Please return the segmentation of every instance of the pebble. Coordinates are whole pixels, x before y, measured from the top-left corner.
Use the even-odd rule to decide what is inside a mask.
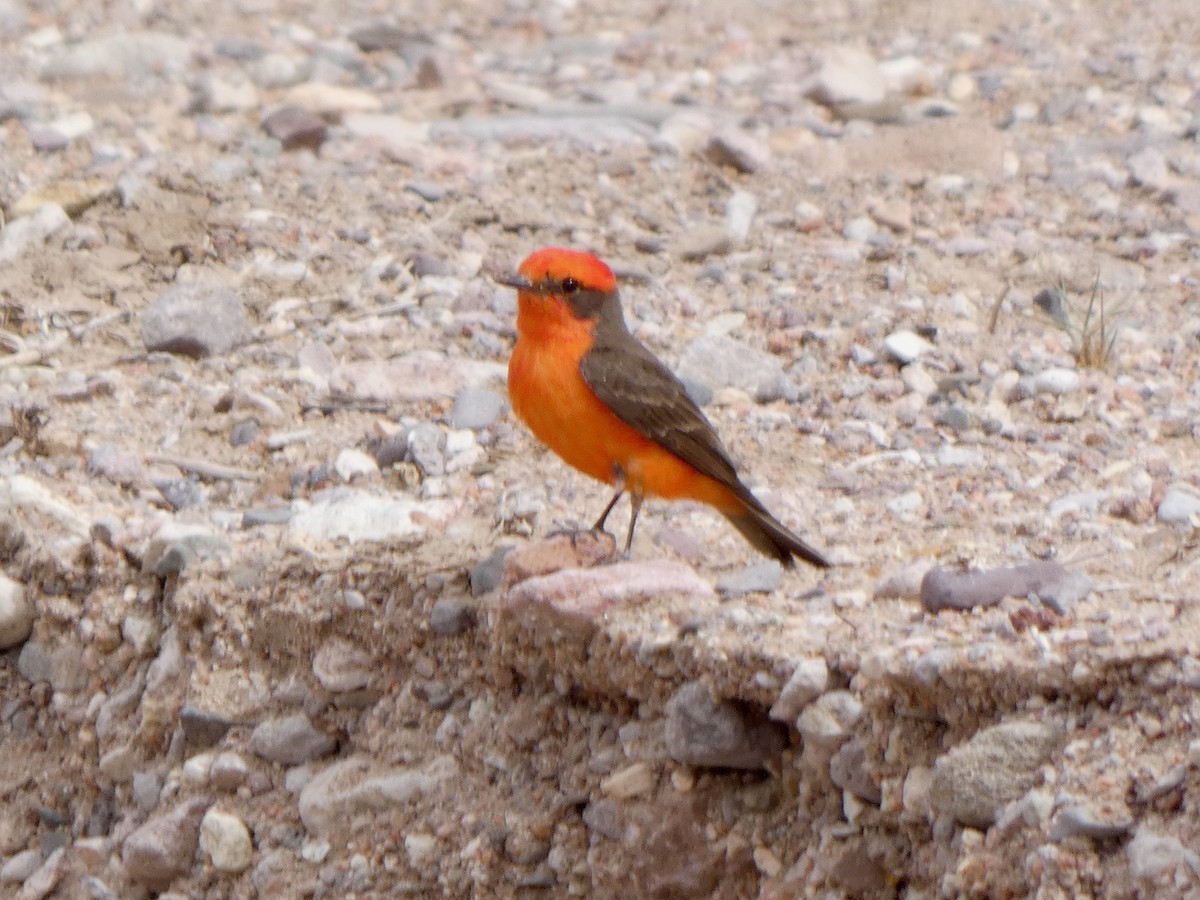
[[[301,712],[286,717],[266,720],[255,727],[250,736],[247,746],[252,753],[270,761],[290,766],[297,766],[330,755],[336,749],[337,740],[315,729],[308,717]]]
[[[191,60],[191,49],[186,40],[168,31],[117,31],[109,35],[55,48],[42,69],[41,78],[49,80],[115,78],[133,81],[178,77]]]
[[[499,587],[503,579],[506,557],[513,547],[509,546],[503,546],[496,549],[490,556],[471,567],[468,574],[472,597],[479,597]]]
[[[679,377],[703,383],[713,388],[733,387],[743,391],[759,403],[768,403],[783,398],[793,397],[796,391],[784,372],[783,362],[781,358],[724,335],[704,335],[691,342],[684,350],[679,360],[678,371]]]
[[[1039,767],[1049,758],[1060,739],[1057,729],[1044,723],[1021,721],[1001,723],[978,732],[967,742],[959,745],[937,759],[934,765],[929,797],[932,806],[958,823],[975,828],[986,829],[993,824],[1003,807],[1017,799],[1034,785]]]
[[[382,100],[376,93],[361,89],[314,81],[309,81],[292,87],[284,93],[284,105],[297,107],[327,119],[336,119],[348,113],[373,113],[382,109]]]
[[[625,800],[651,793],[656,785],[654,771],[648,763],[641,761],[624,767],[601,781],[599,786],[602,794],[620,800]]]
[[[199,709],[186,703],[180,710],[180,723],[186,746],[192,749],[203,749],[211,747],[218,743],[233,725],[231,720],[217,713]]]
[[[963,610],[994,605],[1006,597],[1028,597],[1034,595],[1043,603],[1062,615],[1067,614],[1073,605],[1093,588],[1090,579],[1053,561],[1036,561],[1020,565],[965,572],[941,567],[930,569],[922,579],[920,593],[922,605],[929,611],[935,613],[943,609]]]
[[[139,456],[135,453],[106,444],[97,447],[89,454],[87,466],[89,473],[106,479],[116,484],[129,487],[141,484],[147,480],[147,472]]]
[[[56,236],[67,231],[71,226],[70,219],[62,207],[54,203],[48,203],[43,205],[35,212],[9,222],[0,232],[0,265],[12,263],[30,251],[47,243]]]
[[[456,429],[472,429],[477,430],[490,427],[503,411],[506,401],[502,395],[492,390],[481,388],[467,388],[456,397],[449,418],[450,425]]]
[[[758,201],[755,196],[745,191],[737,190],[732,193],[726,205],[726,229],[734,243],[740,245],[745,243],[748,239],[753,221],[758,209]]]
[[[776,590],[782,578],[783,570],[781,565],[773,559],[765,562],[752,565],[719,579],[716,585],[717,592],[727,599],[750,593],[770,593]]]
[[[108,179],[94,178],[50,182],[30,190],[20,197],[9,210],[10,222],[18,218],[35,213],[45,205],[52,204],[59,206],[69,217],[74,218],[92,206],[99,200],[111,194],[114,186]]]
[[[356,815],[374,811],[385,816],[390,808],[410,804],[432,792],[441,784],[458,775],[458,764],[451,756],[437,756],[420,766],[385,766],[364,755],[355,755],[334,763],[311,779],[299,793],[299,810],[301,819],[306,829],[315,836],[325,838],[338,835]]]
[[[101,773],[115,783],[122,784],[130,781],[139,760],[136,752],[128,743],[109,750],[100,757],[98,767]]]
[[[1170,485],[1159,504],[1157,511],[1157,517],[1159,521],[1170,524],[1193,524],[1200,519],[1200,491],[1186,483]]]
[[[784,737],[780,727],[763,718],[754,717],[749,710],[731,702],[715,700],[706,686],[699,682],[690,682],[677,690],[666,705],[665,743],[668,754],[679,762],[691,765],[740,769],[760,769],[784,747]]]
[[[1076,370],[1061,368],[1053,368],[1041,372],[1034,376],[1032,384],[1033,389],[1036,393],[1063,396],[1073,392],[1079,388],[1080,382],[1080,375]]]
[[[344,482],[351,482],[357,479],[366,479],[378,474],[380,470],[376,460],[365,452],[352,448],[347,448],[340,451],[334,462],[334,470]]]
[[[1047,835],[1051,842],[1059,843],[1073,836],[1079,835],[1102,841],[1123,837],[1133,828],[1133,820],[1123,816],[1114,821],[1111,817],[1100,814],[1087,802],[1073,801],[1059,811]]]
[[[884,340],[884,349],[890,356],[902,365],[907,365],[915,361],[923,355],[931,352],[935,349],[929,341],[910,330],[904,329],[890,333]]]
[[[847,45],[834,47],[824,54],[821,66],[814,79],[805,92],[806,96],[823,105],[834,107],[849,104],[879,104],[887,97],[887,82],[875,59],[865,50],[857,46]]]
[[[882,798],[880,786],[873,777],[867,763],[865,749],[861,741],[852,737],[842,744],[832,757],[829,765],[830,777],[835,785],[863,801],[878,806]]]
[[[469,601],[461,597],[441,597],[434,604],[430,613],[430,630],[439,637],[450,637],[463,634],[474,625],[476,617],[474,607]],[[502,568],[496,572],[496,585],[499,584]]]
[[[261,127],[269,136],[279,141],[283,150],[288,152],[300,149],[318,150],[328,137],[328,128],[324,120],[313,112],[295,105],[285,105],[272,111],[262,119]]]
[[[894,498],[886,503],[885,507],[889,513],[895,516],[907,516],[920,510],[924,504],[924,496],[916,490],[906,492]]]
[[[804,741],[805,750],[831,755],[850,736],[854,727],[862,716],[863,708],[861,701],[847,690],[835,690],[823,694],[804,708],[798,716],[796,727]]]
[[[166,352],[197,358],[226,353],[242,341],[246,325],[244,305],[240,296],[230,289],[203,281],[179,283],[158,296],[142,314],[142,338],[147,350]]]
[[[776,721],[793,723],[806,706],[825,692],[828,686],[829,672],[825,659],[819,656],[798,660],[792,674],[781,690],[778,698],[769,710],[769,717]]]
[[[224,792],[233,792],[246,782],[252,772],[244,759],[238,753],[226,751],[218,754],[213,758],[209,771],[209,779],[213,787]]]
[[[289,523],[289,529],[294,535],[322,542],[335,542],[341,538],[352,544],[362,541],[386,542],[424,533],[436,524],[446,523],[453,512],[453,503],[441,500],[419,501],[407,495],[380,496],[349,488],[340,488],[322,492],[309,504],[296,504]]]
[[[122,846],[121,856],[127,876],[133,881],[156,891],[164,891],[173,880],[189,871],[197,847],[201,820],[210,802],[203,799],[194,799],[183,803],[167,814],[150,819],[131,833]]]
[[[700,225],[689,229],[673,245],[673,252],[685,261],[701,261],[711,256],[721,256],[730,252],[735,245],[726,225]]]
[[[25,881],[20,892],[17,896],[18,900],[42,900],[53,893],[66,873],[67,865],[66,855],[67,847],[58,847],[51,852],[41,864]]]
[[[1186,848],[1175,836],[1156,833],[1145,825],[1140,825],[1125,848],[1131,873],[1134,878],[1152,881],[1169,872],[1179,872],[1186,865],[1191,870],[1190,874],[1193,879],[1200,870],[1200,856],[1193,850]]]
[[[234,814],[210,806],[200,824],[200,847],[209,856],[214,867],[219,871],[232,874],[237,874],[247,869],[253,860],[253,847],[249,832],[243,821]]]
[[[716,165],[729,166],[742,173],[752,175],[766,168],[770,161],[770,149],[768,145],[744,130],[735,128],[722,128],[710,137],[704,149],[705,156]]]
[[[0,869],[0,882],[24,882],[42,865],[42,856],[39,851],[31,849],[19,852],[10,857]]]
[[[323,687],[332,692],[339,693],[356,690],[365,686],[370,682],[374,667],[374,662],[370,654],[341,637],[334,636],[326,640],[316,652],[313,659],[312,668],[314,674]]]
[[[26,640],[17,659],[17,671],[31,683],[48,682],[54,691],[70,693],[80,690],[86,685],[87,674],[82,665],[80,648],[71,642],[60,643],[52,648],[36,640]]]
[[[27,596],[25,586],[0,573],[0,650],[6,650],[22,643],[29,637],[36,617],[36,611],[33,604]]]
[[[131,784],[131,796],[137,809],[144,813],[150,813],[157,807],[162,790],[162,778],[158,773],[151,771],[134,772]]]

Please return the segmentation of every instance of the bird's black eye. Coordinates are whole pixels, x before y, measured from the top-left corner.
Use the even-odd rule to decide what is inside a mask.
[[[567,294],[572,294],[579,290],[580,286],[579,282],[572,277],[568,277],[562,280],[562,291]]]

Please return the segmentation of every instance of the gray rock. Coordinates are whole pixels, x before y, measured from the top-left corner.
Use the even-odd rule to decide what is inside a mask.
[[[440,637],[447,637],[459,635],[471,628],[475,620],[475,608],[469,601],[461,597],[441,597],[434,604],[430,614],[430,627],[434,634]]]
[[[30,640],[23,645],[17,664],[19,673],[31,682],[48,682],[55,691],[71,693],[82,689],[86,683],[87,675],[82,666],[80,648],[70,643],[64,643],[52,648],[36,640]]]
[[[243,528],[250,528],[262,525],[281,525],[289,523],[293,515],[293,510],[287,506],[248,510],[243,514],[242,521]]]
[[[214,757],[209,772],[209,779],[214,788],[227,792],[232,792],[246,782],[250,775],[250,768],[238,753],[230,752],[223,752]]]
[[[727,599],[750,593],[770,593],[777,588],[782,577],[783,567],[774,559],[749,566],[729,575],[724,576],[716,582],[717,592]]]
[[[137,809],[147,814],[153,811],[158,805],[163,785],[161,776],[156,772],[147,770],[133,773],[131,788],[131,796]]]
[[[279,140],[284,151],[303,149],[317,150],[328,136],[328,127],[321,117],[310,111],[297,106],[288,105],[278,108],[263,118],[261,125],[264,131],[271,137]]]
[[[1132,829],[1133,821],[1123,817],[1114,821],[1100,814],[1085,802],[1073,802],[1060,810],[1048,833],[1048,839],[1052,842],[1061,842],[1073,836],[1080,835],[1097,840],[1108,840],[1125,836]]]
[[[782,398],[795,398],[796,390],[784,372],[781,358],[724,335],[706,335],[696,339],[686,347],[679,361],[678,376],[715,387],[732,387],[742,390],[758,402],[767,403]]]
[[[305,827],[313,834],[323,837],[337,834],[357,814],[372,811],[381,811],[411,803],[434,790],[438,785],[458,774],[458,763],[450,756],[437,757],[420,767],[385,767],[361,754],[337,762],[311,779],[299,793],[299,812]]]
[[[1155,147],[1144,147],[1129,158],[1127,162],[1131,179],[1134,184],[1154,190],[1165,190],[1171,186],[1171,178],[1167,162],[1162,152]]]
[[[759,769],[784,746],[784,734],[781,728],[764,717],[755,717],[750,711],[730,702],[714,700],[706,686],[699,682],[691,682],[679,688],[666,705],[665,745],[670,756],[680,762],[692,765],[748,769]]]
[[[1009,722],[978,731],[969,741],[954,748],[935,762],[930,793],[930,804],[941,813],[964,825],[985,829],[993,824],[1002,808],[1022,795],[1034,785],[1038,769],[1050,756],[1060,739],[1057,729],[1047,724],[1034,722]]]
[[[1172,524],[1190,524],[1194,518],[1200,518],[1200,491],[1188,484],[1175,484],[1168,488],[1158,506],[1157,517],[1161,522]]]
[[[138,761],[137,752],[129,744],[123,744],[108,751],[100,757],[98,765],[99,772],[116,783],[125,783],[131,780]]]
[[[258,438],[260,431],[260,426],[255,420],[245,420],[235,424],[231,430],[229,440],[232,447],[239,447],[248,445]]]
[[[122,847],[121,854],[127,876],[132,880],[153,890],[164,891],[173,880],[189,871],[196,851],[201,820],[210,802],[203,799],[193,799],[178,806],[168,814],[150,819],[129,835]]]
[[[1080,382],[1080,375],[1076,370],[1063,368],[1052,368],[1034,375],[1032,382],[1032,388],[1035,393],[1045,393],[1057,396],[1062,396],[1073,392],[1079,388]]]
[[[202,750],[215,746],[225,735],[233,724],[231,720],[217,713],[199,709],[189,704],[185,704],[180,711],[180,725],[183,733],[185,745],[189,750]]]
[[[489,592],[499,587],[502,580],[505,559],[513,547],[503,546],[494,551],[487,559],[483,560],[472,567],[469,573],[469,579],[472,596],[477,597]]]
[[[1044,604],[1060,614],[1066,614],[1073,605],[1091,590],[1093,582],[1084,574],[1067,569],[1059,563],[1051,561],[1037,561],[1029,563],[986,570],[961,571],[940,567],[931,568],[922,579],[920,593],[922,605],[932,613],[945,609],[970,609],[994,605],[1006,597],[1036,597]]]
[[[1054,500],[1048,505],[1047,510],[1050,516],[1055,518],[1067,515],[1077,515],[1096,512],[1099,508],[1110,496],[1110,491],[1091,491],[1077,492],[1065,495]]]
[[[335,750],[337,743],[335,739],[317,730],[302,712],[287,717],[264,721],[257,726],[250,735],[248,747],[251,752],[267,760],[291,766],[300,765],[331,754]]]
[[[820,69],[806,92],[806,96],[823,105],[836,107],[848,104],[879,104],[885,99],[887,91],[886,79],[877,62],[866,50],[856,46],[839,46],[826,52]]]
[[[429,424],[421,424],[410,429],[407,434],[407,455],[421,470],[426,477],[443,475],[445,471],[445,462],[444,451],[446,440],[445,434],[441,429]]]
[[[451,425],[455,428],[463,428],[476,430],[489,427],[496,419],[504,408],[505,400],[498,392],[481,388],[468,388],[459,394],[455,400],[449,419]]]
[[[207,505],[208,497],[205,489],[195,477],[183,478],[157,479],[153,483],[165,501],[176,511],[192,508],[201,508]]]
[[[879,806],[882,796],[880,786],[873,778],[867,764],[865,749],[862,743],[856,738],[852,737],[845,741],[831,759],[829,767],[830,777],[835,785],[864,801]]]
[[[0,573],[0,650],[6,650],[24,642],[30,635],[36,615],[35,608],[26,595],[25,586]]]
[[[826,661],[818,656],[799,660],[791,676],[781,690],[778,698],[769,711],[770,718],[777,721],[793,723],[805,707],[823,693],[828,685],[829,673]]]
[[[167,352],[197,358],[225,353],[242,341],[246,325],[246,319],[243,301],[237,293],[225,287],[202,281],[175,284],[156,298],[142,315],[142,338],[147,350]]]

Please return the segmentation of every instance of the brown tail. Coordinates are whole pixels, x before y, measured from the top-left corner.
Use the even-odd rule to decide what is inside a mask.
[[[831,564],[822,554],[790,531],[756,501],[748,503],[743,511],[735,513],[722,511],[731,524],[758,550],[765,555],[776,559],[787,568],[793,565],[793,557],[797,557],[816,567],[828,568]]]

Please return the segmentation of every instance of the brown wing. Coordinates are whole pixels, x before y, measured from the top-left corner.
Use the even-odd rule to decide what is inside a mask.
[[[605,341],[598,333],[596,345],[581,359],[580,371],[584,380],[601,401],[620,419],[704,474],[735,489],[742,488],[734,466],[715,431],[703,414],[687,395],[683,386],[673,373],[626,331]]]

